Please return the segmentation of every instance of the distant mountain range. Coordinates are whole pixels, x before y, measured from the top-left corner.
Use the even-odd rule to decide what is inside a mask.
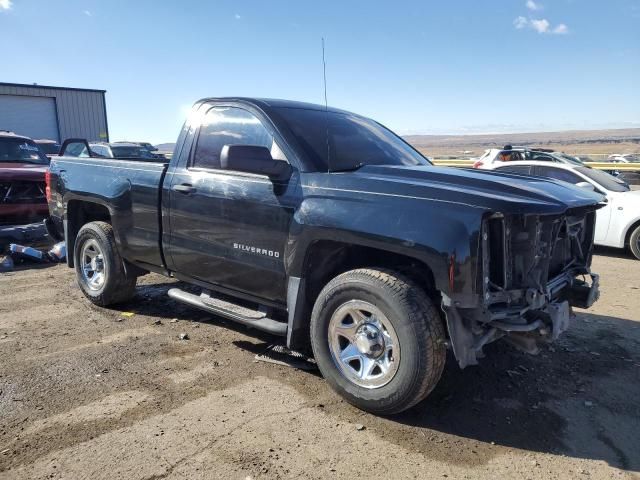
[[[563,151],[575,154],[590,154],[633,153],[640,153],[640,128],[626,128],[628,129],[584,130],[503,134],[444,135],[412,135],[403,137],[415,147],[426,154],[431,156],[467,153],[480,154],[487,148],[500,148],[508,144],[512,145],[547,148]]]
[[[444,135],[410,135],[403,137],[414,146],[424,146],[445,145],[449,146],[462,145],[474,145],[488,147],[510,143],[514,145],[537,145],[542,146],[546,144],[605,143],[620,143],[625,142],[640,143],[640,128],[631,128],[627,129],[595,130],[581,130],[553,132],[543,132],[500,134]]]

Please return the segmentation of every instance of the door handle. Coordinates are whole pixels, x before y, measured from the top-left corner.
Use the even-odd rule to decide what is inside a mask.
[[[197,189],[190,184],[184,183],[185,184],[181,184],[173,186],[172,189],[173,190],[180,193],[185,194],[190,194],[195,192],[196,190]]]

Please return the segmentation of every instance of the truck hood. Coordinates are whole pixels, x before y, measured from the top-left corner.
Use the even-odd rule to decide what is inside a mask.
[[[45,165],[39,165],[27,163],[5,162],[0,162],[0,181],[39,181],[44,182],[45,177],[45,173],[48,167]]]
[[[597,193],[574,186],[564,182],[542,179],[538,177],[500,173],[484,170],[428,166],[422,167],[388,166],[367,165],[350,174],[356,181],[354,187],[373,193],[392,194],[462,204],[504,213],[561,214],[570,209],[591,206],[598,207],[604,204],[604,197]]]

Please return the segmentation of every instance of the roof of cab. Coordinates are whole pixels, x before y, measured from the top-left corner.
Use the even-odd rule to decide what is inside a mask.
[[[278,99],[255,98],[247,97],[210,97],[199,100],[196,104],[208,102],[214,102],[218,103],[231,102],[246,103],[251,104],[259,108],[267,110],[271,108],[295,108],[299,109],[327,111],[338,113],[347,113],[346,111],[339,109],[333,107],[298,101]]]

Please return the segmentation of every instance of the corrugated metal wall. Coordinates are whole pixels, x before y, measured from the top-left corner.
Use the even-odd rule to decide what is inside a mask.
[[[0,83],[0,95],[14,95],[37,96],[54,98],[56,106],[59,132],[61,141],[67,138],[76,137],[85,138],[91,141],[108,141],[108,127],[106,115],[105,92],[100,90],[68,89],[64,88]]]

